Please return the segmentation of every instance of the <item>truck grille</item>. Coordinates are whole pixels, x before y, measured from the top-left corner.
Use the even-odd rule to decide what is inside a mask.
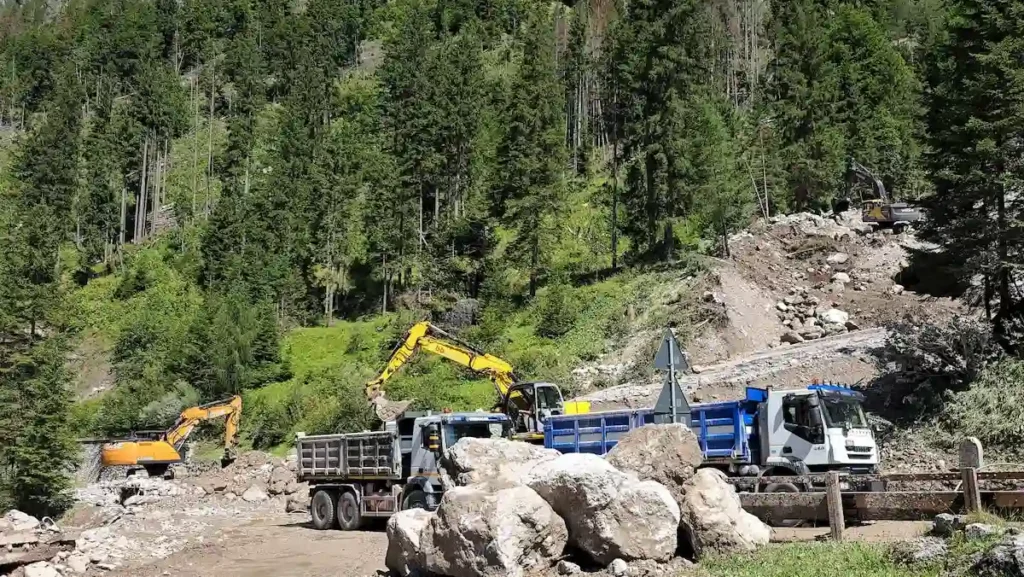
[[[872,448],[868,446],[851,446],[847,448],[847,452],[852,453],[870,453],[872,450]]]

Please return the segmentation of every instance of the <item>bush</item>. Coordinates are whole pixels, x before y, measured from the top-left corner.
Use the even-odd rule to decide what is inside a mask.
[[[581,307],[578,296],[566,282],[560,281],[549,287],[541,296],[539,300],[539,312],[540,318],[536,328],[536,333],[540,336],[550,338],[560,337],[572,330],[577,320]]]
[[[955,394],[947,401],[942,423],[959,435],[977,437],[984,445],[1019,450],[1024,444],[1024,397],[1024,360],[1004,360],[985,369],[968,389]]]
[[[886,343],[878,357],[879,368],[883,374],[868,390],[873,409],[897,421],[913,421],[941,413],[948,398],[946,394],[964,391],[975,381],[987,365],[1000,357],[1001,351],[992,337],[991,327],[982,321],[957,316],[942,324],[919,323],[907,318],[886,327],[889,331]]]

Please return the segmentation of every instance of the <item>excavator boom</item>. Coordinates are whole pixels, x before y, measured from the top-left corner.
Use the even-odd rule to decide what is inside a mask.
[[[539,429],[543,411],[582,413],[589,412],[589,402],[564,403],[559,389],[550,383],[520,383],[513,371],[513,367],[504,360],[481,351],[425,321],[412,326],[402,341],[394,350],[385,368],[378,377],[368,382],[365,389],[367,400],[375,406],[378,417],[385,421],[384,397],[383,386],[412,356],[417,350],[423,350],[441,356],[472,370],[487,375],[492,382],[499,399],[496,408],[508,414],[519,429],[520,437],[532,441],[543,440]]]

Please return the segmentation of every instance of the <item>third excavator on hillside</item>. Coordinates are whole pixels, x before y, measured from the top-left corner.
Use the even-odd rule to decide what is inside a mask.
[[[421,349],[444,357],[476,372],[485,374],[494,384],[499,400],[492,410],[507,414],[513,423],[513,438],[536,443],[543,443],[543,423],[547,416],[562,414],[577,414],[589,412],[589,402],[565,402],[558,386],[551,383],[541,382],[520,382],[514,373],[511,365],[504,360],[481,351],[425,321],[414,325],[393,352],[381,374],[366,385],[366,396],[378,412],[378,417],[385,418],[379,411],[384,397],[383,386],[410,358],[416,351]]]

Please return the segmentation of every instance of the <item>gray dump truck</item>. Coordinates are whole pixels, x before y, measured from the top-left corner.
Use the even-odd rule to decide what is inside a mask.
[[[480,412],[464,413],[406,412],[386,424],[383,431],[308,436],[303,433],[297,433],[298,480],[310,484],[310,510],[314,527],[323,530],[336,527],[346,530],[358,530],[368,518],[388,518],[397,511],[414,508],[436,509],[443,491],[438,472],[438,461],[445,450],[464,437],[489,438],[511,438],[511,423],[506,415]]]

